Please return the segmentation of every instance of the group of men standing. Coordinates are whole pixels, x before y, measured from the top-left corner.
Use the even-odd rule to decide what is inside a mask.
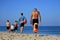
[[[18,22],[19,21],[15,21],[11,26],[11,22],[10,24],[9,20],[7,20],[6,23],[7,28],[8,32],[15,31],[17,32]]]
[[[40,24],[41,22],[41,17],[40,12],[36,9],[38,8],[34,8],[34,9],[31,14],[30,19],[30,24],[32,24],[33,28],[33,32],[37,33],[38,31],[38,26],[39,20],[40,18]],[[15,21],[13,25],[14,25],[14,31],[17,31],[18,22],[19,22],[20,30],[21,34],[23,32],[24,24],[28,23],[27,22],[27,18],[26,20],[25,15],[24,17],[22,12],[21,14],[21,18],[20,16],[19,21]],[[11,25],[9,21],[10,20],[7,20],[6,25],[9,32],[11,31]]]

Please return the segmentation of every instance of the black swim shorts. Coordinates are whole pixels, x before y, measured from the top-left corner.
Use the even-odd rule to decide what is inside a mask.
[[[38,19],[33,19],[33,26],[34,24],[34,23],[38,23]]]
[[[24,23],[22,23],[21,22],[20,27],[24,27]]]
[[[13,29],[16,30],[17,30],[18,26],[17,26]]]
[[[7,27],[7,30],[11,29],[9,28],[11,27]]]

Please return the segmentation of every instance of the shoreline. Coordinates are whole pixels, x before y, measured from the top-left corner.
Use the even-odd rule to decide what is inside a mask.
[[[11,33],[5,32],[0,32],[0,40],[60,40],[60,36],[55,36],[51,35],[53,36],[49,35],[45,35],[35,34],[25,34],[19,33],[15,33],[9,32]]]
[[[14,32],[10,32],[11,33],[22,34],[35,34],[47,36],[60,36],[58,33],[58,35],[56,34],[48,34],[36,33],[26,33]],[[10,33],[6,31],[5,31],[0,31],[0,33]]]

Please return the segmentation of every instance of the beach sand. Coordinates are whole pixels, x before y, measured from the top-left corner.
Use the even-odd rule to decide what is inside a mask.
[[[38,35],[34,34],[24,34],[18,33],[14,33],[10,32],[12,33],[4,32],[0,32],[0,40],[60,40],[60,36],[54,36],[44,35],[36,34]]]

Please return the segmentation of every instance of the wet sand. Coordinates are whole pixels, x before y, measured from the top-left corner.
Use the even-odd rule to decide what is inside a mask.
[[[34,34],[27,34],[15,33],[9,32],[11,33],[5,32],[0,32],[0,40],[60,40],[60,36],[55,36],[51,35],[53,36],[46,35]]]

